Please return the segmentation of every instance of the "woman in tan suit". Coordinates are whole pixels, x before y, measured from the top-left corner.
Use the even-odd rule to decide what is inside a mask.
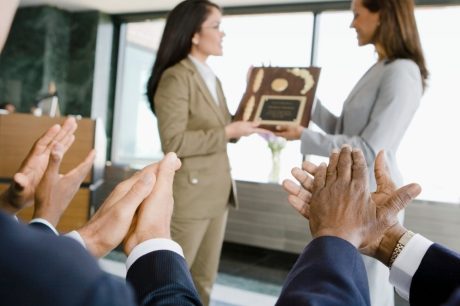
[[[227,154],[227,143],[231,140],[257,132],[268,132],[258,128],[256,124],[248,122],[232,122],[220,82],[206,63],[207,58],[211,55],[218,56],[222,55],[222,40],[225,35],[220,29],[222,14],[220,7],[206,0],[187,0],[180,3],[169,13],[160,45],[148,84],[148,96],[153,110],[157,117],[163,153],[174,151],[181,158],[182,166],[175,176],[173,193],[175,204],[172,222],[172,238],[182,246],[195,283],[204,305],[208,305],[212,286],[216,278],[219,260],[225,229],[229,203],[233,197],[229,160]]]

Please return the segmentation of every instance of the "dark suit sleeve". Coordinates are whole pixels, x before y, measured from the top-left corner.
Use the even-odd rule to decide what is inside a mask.
[[[79,306],[135,306],[134,292],[125,284],[124,280],[110,275],[102,271],[93,257],[76,241],[70,238],[47,233],[45,228],[37,230],[35,226],[27,226],[16,221],[0,212],[0,305],[7,306],[52,305]]]
[[[449,301],[443,306],[456,306],[460,305],[460,289],[459,287],[454,293],[449,299]]]
[[[448,300],[448,299],[460,285],[460,255],[438,244],[433,244],[428,250],[413,277],[411,283],[409,300],[411,305],[440,305]],[[456,302],[460,302],[460,297],[457,293],[458,298]],[[459,305],[458,303],[448,305]]]
[[[361,256],[355,247],[346,241],[335,237],[321,237],[315,239],[306,247],[289,273],[286,280],[279,298],[276,305],[327,305],[370,305],[368,283],[365,268]]]
[[[50,234],[56,235],[56,233],[47,225],[43,223],[39,222],[32,222],[28,224],[30,225],[29,226],[33,228],[37,229]]]
[[[161,250],[148,253],[136,260],[127,272],[127,281],[134,287],[139,305],[175,305],[179,306],[188,305],[202,305],[197,292],[195,288],[188,268],[185,259],[181,256],[174,252],[166,250]]]

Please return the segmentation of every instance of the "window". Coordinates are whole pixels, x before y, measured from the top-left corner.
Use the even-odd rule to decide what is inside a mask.
[[[319,17],[319,26],[317,56],[317,66],[321,67],[321,73],[316,96],[331,112],[338,116],[341,112],[343,104],[351,90],[371,65],[376,62],[376,58],[373,46],[357,47],[356,32],[349,27],[353,17],[351,12],[346,11],[322,13]],[[327,162],[327,157],[312,156],[308,156],[311,161],[319,164],[322,161]],[[312,123],[311,128],[317,131],[321,130]]]
[[[313,25],[313,15],[309,13],[291,13],[287,14],[245,15],[223,17],[223,27],[226,34],[224,40],[224,56],[211,58],[209,63],[222,82],[228,105],[231,112],[235,112],[245,90],[248,69],[252,66],[309,66]],[[271,153],[265,140],[258,135],[252,135],[241,139],[235,144],[229,144],[228,149],[232,170],[232,174],[235,179],[250,181],[267,182],[271,169]],[[281,154],[280,180],[289,177],[292,167],[301,165],[302,157],[300,153],[300,141],[294,141],[287,144]]]
[[[460,109],[457,72],[460,68],[460,29],[460,6],[426,7],[417,9],[416,16],[424,50],[431,76],[420,107],[405,136],[398,151],[399,166],[406,182],[419,182],[424,190],[420,198],[445,202],[460,203],[459,179],[453,176],[460,172],[460,160],[457,155],[460,150],[460,142],[457,135],[460,130]],[[245,89],[248,68],[252,65],[293,66],[310,66],[313,23],[313,13],[292,13],[224,16],[222,27],[226,34],[224,41],[224,56],[210,58],[209,64],[222,81],[230,111],[235,112]],[[122,28],[112,155],[113,162],[139,166],[162,157],[155,116],[151,112],[145,97],[145,84],[150,73],[156,49],[159,43],[164,25],[164,18],[141,23],[126,23]],[[358,47],[355,31],[349,28],[352,18],[350,11],[328,11],[318,15],[319,19],[317,65],[322,68],[317,95],[328,108],[336,114],[340,114],[343,102],[357,81],[377,59],[372,46]],[[271,168],[271,154],[264,139],[257,135],[241,138],[237,144],[229,144],[228,148],[234,179],[266,182]],[[281,156],[280,180],[290,176],[291,167],[301,165],[300,145],[298,140],[288,143]],[[314,162],[322,159],[313,157]]]
[[[162,153],[156,118],[153,114],[146,97],[146,86],[155,57],[155,51],[160,41],[165,21],[161,19],[153,22],[129,23],[123,26],[122,31],[120,54],[118,69],[117,91],[114,126],[114,133],[112,149],[112,161],[117,164],[123,164],[135,167],[141,167],[152,161],[161,159]]]
[[[460,71],[460,18],[460,7],[434,7],[417,9],[416,16],[428,68],[430,72],[430,78],[419,109],[399,149],[398,161],[406,182],[418,182],[423,188],[421,198],[443,202],[460,203],[460,181],[458,177],[460,170],[460,142],[459,138],[460,126],[460,109],[458,84],[459,80],[458,71]]]

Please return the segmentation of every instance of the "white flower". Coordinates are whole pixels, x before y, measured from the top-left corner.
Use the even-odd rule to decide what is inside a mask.
[[[280,152],[285,146],[287,142],[287,141],[285,138],[271,134],[258,134],[267,141],[267,144],[270,149],[272,152],[272,153],[276,152]]]

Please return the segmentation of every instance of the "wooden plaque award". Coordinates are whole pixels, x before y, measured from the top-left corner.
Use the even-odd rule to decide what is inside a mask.
[[[252,121],[260,121],[262,127],[273,131],[277,125],[287,125],[291,124],[300,125],[307,127],[309,123],[311,110],[315,95],[320,72],[320,68],[314,67],[252,67],[246,89],[233,120]]]

